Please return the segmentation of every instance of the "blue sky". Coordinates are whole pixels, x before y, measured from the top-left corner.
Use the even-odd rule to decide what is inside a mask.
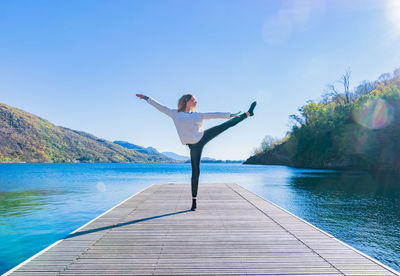
[[[88,132],[109,140],[123,140],[144,146],[152,146],[161,151],[171,151],[188,156],[188,148],[181,145],[172,121],[149,105],[135,97],[135,93],[143,93],[170,107],[175,107],[179,96],[189,92],[195,95],[198,101],[197,111],[224,111],[229,112],[246,111],[252,100],[257,100],[256,115],[218,137],[205,147],[204,155],[221,159],[246,159],[266,135],[282,138],[290,128],[288,117],[309,100],[318,100],[328,84],[340,78],[347,68],[351,69],[350,87],[355,87],[363,80],[376,80],[382,73],[391,72],[400,65],[400,4],[395,0],[355,0],[351,1],[325,0],[261,1],[257,0],[141,1],[106,1],[96,0],[74,1],[3,1],[0,5],[0,102],[19,108],[44,118],[57,125]],[[223,120],[206,121],[205,128],[223,122]]]

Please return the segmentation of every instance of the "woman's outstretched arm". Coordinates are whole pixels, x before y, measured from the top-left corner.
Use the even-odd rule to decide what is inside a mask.
[[[176,110],[170,109],[170,108],[159,103],[150,97],[146,96],[142,94],[136,94],[136,96],[147,101],[150,104],[160,111],[172,118],[174,118],[176,114]]]

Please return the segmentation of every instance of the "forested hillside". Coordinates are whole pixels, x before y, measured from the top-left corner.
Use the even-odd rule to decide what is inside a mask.
[[[48,121],[19,109],[4,104],[0,104],[0,162],[148,162],[165,161],[165,158],[146,155],[99,138],[87,133],[53,125]]]
[[[245,163],[250,164],[279,164],[299,167],[385,170],[400,172],[400,69],[396,69],[392,74],[386,73],[381,75],[377,81],[371,82],[364,81],[352,91],[349,90],[349,84],[350,72],[342,76],[341,83],[342,90],[340,94],[334,84],[330,85],[328,93],[324,94],[321,101],[309,103],[299,109],[299,115],[290,115],[294,125],[287,136],[281,141],[277,141],[267,136],[261,146]]]

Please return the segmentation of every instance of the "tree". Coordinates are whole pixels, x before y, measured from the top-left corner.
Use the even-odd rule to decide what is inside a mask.
[[[389,73],[384,73],[380,75],[378,79],[379,82],[383,82],[386,86],[388,80],[391,79],[391,74]]]
[[[370,82],[364,80],[355,88],[354,97],[357,98],[363,95],[366,95],[370,93],[375,87],[374,83]]]
[[[260,153],[265,152],[274,148],[280,141],[281,140],[268,135],[264,137],[261,143],[260,147],[259,147],[254,150],[254,152],[256,155]]]
[[[305,124],[305,122],[303,118],[297,115],[293,114],[292,113],[289,117],[290,120],[292,125],[295,126],[300,126],[304,124]]]
[[[342,83],[344,88],[344,92],[346,99],[346,103],[349,103],[350,101],[350,93],[349,88],[350,76],[351,72],[349,67],[346,71],[346,72],[342,77]]]
[[[396,68],[393,72],[393,78],[396,78],[400,76],[400,68]]]
[[[323,97],[322,103],[327,103],[331,101],[336,102],[334,103],[341,104],[348,103],[352,100],[351,94],[349,88],[350,79],[350,75],[351,73],[350,68],[346,69],[346,70],[345,74],[343,74],[341,79],[327,85],[327,87],[326,91],[323,95],[322,97]],[[343,86],[344,90],[341,94],[336,88],[336,84],[339,83]]]

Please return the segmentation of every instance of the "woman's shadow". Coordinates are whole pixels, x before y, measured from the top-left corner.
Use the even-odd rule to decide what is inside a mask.
[[[116,228],[133,224],[141,222],[155,219],[170,216],[184,213],[191,212],[191,210],[183,210],[185,211],[180,211],[172,213],[169,213],[161,215],[149,217],[141,219],[135,220],[130,221],[107,226],[97,228],[84,231],[80,231],[73,233],[69,234],[65,239],[76,237],[82,235],[88,234],[105,230]]]

